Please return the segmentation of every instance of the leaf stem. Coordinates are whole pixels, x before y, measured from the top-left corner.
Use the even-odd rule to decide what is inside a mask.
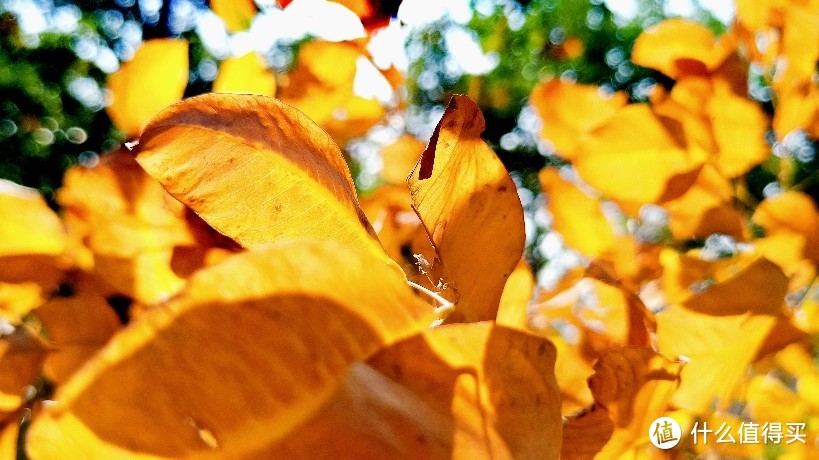
[[[407,284],[412,287],[424,293],[436,301],[441,304],[434,309],[435,313],[441,315],[446,315],[454,310],[454,304],[446,299],[435,292],[428,289],[421,285],[407,279]]]

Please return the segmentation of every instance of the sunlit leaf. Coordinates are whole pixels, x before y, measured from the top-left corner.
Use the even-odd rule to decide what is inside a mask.
[[[276,95],[276,78],[272,71],[262,64],[261,57],[254,52],[251,52],[239,57],[232,57],[224,60],[219,67],[219,72],[213,84],[213,91],[225,93],[249,93],[270,96]]]
[[[521,259],[517,266],[509,277],[505,286],[500,300],[496,322],[500,325],[507,327],[527,330],[528,314],[528,307],[533,295],[536,282],[530,266],[526,263],[525,259]]]
[[[701,75],[713,70],[722,63],[732,49],[729,37],[725,35],[717,41],[712,32],[703,25],[686,19],[675,18],[665,20],[643,31],[634,44],[631,57],[633,62],[638,65],[655,69],[676,80],[683,75]]]
[[[102,158],[99,164],[92,168],[74,167],[67,172],[63,187],[58,193],[58,200],[65,214],[71,217],[69,231],[78,236],[92,253],[94,273],[118,292],[147,303],[163,300],[177,292],[182,286],[183,280],[172,271],[171,263],[174,247],[198,245],[198,237],[187,220],[185,207],[176,201],[152,178],[143,171],[129,152],[119,151]]]
[[[457,310],[452,319],[470,321],[494,319],[504,284],[521,257],[524,243],[523,212],[514,183],[498,158],[480,137],[485,127],[483,117],[476,105],[468,97],[456,95],[452,98],[427,147],[408,181],[415,209],[423,223],[451,281],[460,296]]]
[[[615,458],[640,444],[647,442],[646,436],[653,421],[664,414],[674,392],[679,384],[682,365],[671,361],[647,348],[628,347],[611,350],[602,355],[594,366],[595,372],[588,380],[596,403],[592,411],[571,417],[565,428],[561,458],[571,459],[588,458]]]
[[[214,13],[221,17],[231,32],[237,32],[245,30],[249,28],[252,20],[258,10],[254,0],[210,0],[209,4]]]
[[[428,331],[394,345],[378,353],[365,365],[353,366],[341,387],[325,407],[286,441],[259,458],[503,458],[555,458],[559,449],[560,418],[558,397],[553,374],[554,348],[544,339],[486,323],[448,325]]]
[[[753,166],[761,162],[770,155],[770,149],[767,145],[764,138],[769,123],[759,105],[742,97],[729,94],[715,93],[707,103],[707,112],[712,122],[714,137],[719,151],[714,164],[723,176],[731,178],[745,173]]]
[[[358,203],[355,189],[343,156],[331,138],[301,112],[272,98],[249,95],[208,94],[187,100],[168,109],[152,121],[141,138],[137,161],[176,198],[187,205],[215,229],[248,248],[259,248],[280,240],[295,237],[307,237],[344,242],[387,259]]]
[[[0,331],[0,424],[25,403],[25,391],[27,386],[33,384],[40,371],[42,364],[48,351],[47,345],[27,327],[21,326],[8,333]]]
[[[532,89],[531,104],[537,111],[543,122],[542,137],[554,144],[558,155],[569,160],[573,159],[578,142],[582,137],[614,115],[627,101],[626,95],[620,92],[608,95],[596,86],[565,82],[557,79],[541,84]]]
[[[183,293],[169,303],[145,313],[119,334],[55,395],[56,404],[46,409],[29,430],[28,452],[33,459],[61,456],[111,458],[210,458],[216,456],[237,458],[282,438],[316,412],[340,384],[350,364],[368,357],[382,346],[426,327],[433,319],[431,307],[420,301],[389,267],[373,255],[328,241],[297,240],[275,245],[266,250],[240,254],[194,275]]]
[[[675,178],[689,174],[699,167],[706,153],[697,148],[686,150],[651,111],[647,104],[633,104],[623,108],[592,132],[586,140],[579,145],[574,164],[581,178],[607,197],[627,202],[650,203],[658,201]]]
[[[396,184],[404,184],[421,155],[425,147],[423,143],[414,137],[409,135],[404,135],[391,144],[384,147],[381,151],[381,156],[383,164],[382,172],[382,176],[387,183]]]
[[[0,222],[0,318],[13,322],[18,322],[33,308],[40,304],[57,285],[62,277],[63,271],[70,263],[62,257],[67,244],[66,232],[56,213],[50,209],[41,196],[34,190],[0,179]]]
[[[75,282],[70,288],[72,292],[55,296],[34,311],[35,315],[45,328],[54,348],[45,361],[45,371],[52,380],[58,383],[66,381],[70,376],[108,341],[120,327],[120,322],[115,312],[107,302],[101,290],[91,278],[83,277]]]
[[[384,119],[385,111],[381,103],[377,99],[364,98],[354,95],[346,101],[346,103],[335,110],[332,116],[321,125],[333,138],[340,145],[344,145],[352,138],[364,136],[371,128]]]
[[[53,256],[61,254],[65,248],[66,242],[65,230],[56,213],[49,208],[41,196],[35,190],[20,186],[8,181],[0,180],[0,216],[5,216],[0,221],[0,261],[4,257],[26,255],[49,255]]]
[[[819,264],[819,213],[816,204],[809,195],[795,191],[788,191],[765,200],[756,208],[752,220],[764,228],[768,234],[773,235],[788,233],[802,235],[805,239],[804,255],[815,263]]]
[[[119,70],[108,77],[108,86],[111,92],[112,102],[106,108],[115,126],[126,133],[130,137],[137,137],[149,120],[165,107],[182,99],[188,80],[188,45],[186,41],[173,39],[152,39],[144,42],[131,60],[124,64]]]
[[[681,387],[674,397],[674,403],[679,407],[700,413],[715,401],[721,406],[728,404],[730,394],[742,374],[753,359],[781,314],[788,281],[777,265],[761,257],[736,272],[737,267],[730,267],[713,275],[716,283],[701,293],[688,298],[683,304],[670,307],[657,315],[658,328],[657,337],[660,351],[667,356],[681,356],[687,363],[682,373]]]
[[[738,240],[744,240],[749,236],[744,216],[733,207],[731,184],[713,166],[706,164],[697,173],[694,181],[681,196],[661,203],[663,207],[669,212],[669,227],[674,237],[681,240],[698,238],[703,239],[714,233],[719,233],[731,236]]]
[[[282,87],[278,96],[283,101],[297,108],[315,122],[321,124],[330,119],[338,108],[343,106],[353,95],[353,82],[357,68],[357,59],[362,53],[357,47],[349,43],[338,43],[323,41],[311,41],[300,48],[294,68],[288,75],[288,82]]]
[[[561,178],[559,172],[552,168],[545,168],[540,171],[539,176],[540,183],[548,201],[547,207],[553,218],[552,228],[561,234],[565,243],[585,255],[593,257],[601,254],[610,248],[616,240],[612,225],[603,213],[600,201],[590,196],[576,186]]]

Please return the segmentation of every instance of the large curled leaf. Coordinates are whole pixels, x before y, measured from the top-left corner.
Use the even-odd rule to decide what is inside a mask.
[[[502,291],[507,279],[520,259],[524,244],[523,212],[514,183],[501,162],[480,136],[486,125],[478,107],[467,97],[457,95],[452,98],[427,147],[408,180],[415,209],[422,221],[452,283],[460,295],[457,310],[453,318],[474,321],[494,319]]]
[[[429,330],[388,347],[374,356],[367,364],[353,367],[339,390],[322,410],[284,442],[257,458],[320,459],[401,458],[467,459],[490,458],[545,459],[556,458],[560,445],[560,424],[559,399],[554,374],[555,349],[546,339],[485,322],[478,324],[452,324]]]
[[[326,401],[340,383],[351,363],[365,359],[384,345],[422,329],[432,322],[432,308],[418,300],[406,285],[396,279],[393,270],[372,255],[328,241],[296,240],[261,251],[241,253],[192,277],[185,290],[171,302],[144,313],[126,329],[119,333],[55,395],[56,404],[46,409],[34,423],[29,434],[28,451],[32,459],[73,458],[237,458],[280,439],[304,421]]]
[[[137,161],[176,198],[191,208],[215,229],[248,248],[255,249],[283,239],[301,237],[341,241],[365,251],[381,254],[384,260],[388,260],[373,235],[372,228],[359,207],[353,182],[341,152],[331,138],[309,118],[296,109],[269,97],[233,94],[208,94],[186,100],[164,111],[150,123],[141,137]]]

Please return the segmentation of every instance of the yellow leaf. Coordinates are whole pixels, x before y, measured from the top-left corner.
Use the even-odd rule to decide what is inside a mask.
[[[530,267],[525,259],[521,259],[508,279],[504,288],[500,301],[496,322],[500,325],[511,328],[527,330],[528,316],[528,307],[534,292],[536,281]]]
[[[386,344],[418,332],[433,321],[432,308],[417,299],[409,288],[377,257],[331,241],[292,240],[261,251],[242,253],[194,274],[184,292],[165,305],[146,312],[117,335],[55,394],[56,405],[48,407],[33,423],[27,439],[30,458],[239,458],[285,437],[320,408],[340,384],[351,363],[365,359]]]
[[[0,179],[0,317],[13,322],[18,322],[33,308],[40,304],[49,293],[56,288],[68,263],[62,256],[67,246],[67,237],[64,227],[56,213],[50,209],[37,191]]]
[[[354,185],[342,154],[331,138],[301,112],[272,98],[249,95],[208,94],[186,100],[165,111],[151,122],[141,137],[137,161],[177,199],[188,206],[214,228],[247,248],[257,249],[279,240],[301,237],[340,241],[382,257],[388,261],[358,203]]]
[[[779,93],[777,109],[774,115],[773,126],[778,138],[782,139],[790,132],[797,129],[805,129],[813,139],[819,138],[819,89],[811,85],[807,90],[796,89],[787,92],[783,91]]]
[[[545,168],[540,171],[539,176],[541,186],[548,200],[547,208],[553,217],[552,228],[561,234],[565,243],[586,256],[595,257],[606,251],[614,244],[616,239],[611,224],[602,211],[599,200],[589,196],[574,185],[561,178],[559,172],[553,168]]]
[[[283,102],[293,105],[318,124],[322,124],[330,119],[335,111],[346,103],[353,95],[353,83],[357,68],[357,60],[361,53],[357,47],[349,43],[338,43],[322,41],[311,41],[300,48],[294,68],[288,75],[288,81],[281,89],[279,96]]]
[[[385,182],[392,184],[404,184],[421,155],[424,149],[424,144],[414,137],[409,135],[403,135],[393,143],[385,147],[381,151],[381,156],[383,164],[382,175]]]
[[[176,293],[182,286],[183,280],[174,273],[170,264],[174,247],[199,245],[199,239],[186,217],[185,207],[174,199],[154,180],[143,171],[129,152],[123,150],[104,156],[94,168],[74,167],[65,174],[64,186],[58,193],[58,201],[62,206],[70,232],[83,241],[93,256],[93,272],[116,291],[146,303],[161,301]]]
[[[752,220],[764,228],[769,235],[788,234],[802,235],[805,239],[804,256],[819,265],[819,210],[810,196],[799,191],[787,191],[779,195],[764,200],[757,208],[752,216]]]
[[[561,458],[569,459],[590,458],[608,459],[617,457],[628,450],[648,441],[646,437],[653,421],[667,410],[670,400],[680,381],[681,364],[674,363],[648,348],[628,347],[613,349],[603,354],[594,366],[595,372],[588,380],[596,403],[590,411],[570,418],[564,430],[563,446]]]
[[[507,279],[522,256],[524,241],[523,213],[515,185],[499,159],[480,137],[485,127],[484,119],[478,108],[468,97],[457,95],[452,98],[427,147],[408,181],[415,209],[422,221],[451,282],[460,295],[456,312],[449,318],[468,322],[495,319],[500,298]]]
[[[554,379],[554,349],[547,340],[485,322],[478,324],[453,324],[426,331],[383,350],[369,360],[368,365],[359,364],[351,368],[342,386],[322,410],[284,442],[257,458],[328,459],[394,458],[516,458],[525,459],[556,458],[559,450],[560,423],[559,400]]]
[[[681,386],[673,399],[677,406],[700,414],[716,400],[719,408],[730,403],[729,397],[737,382],[756,355],[781,314],[788,281],[777,265],[761,257],[743,268],[730,267],[714,275],[717,284],[688,299],[681,305],[672,306],[657,315],[657,338],[660,351],[667,356],[682,356],[687,363],[682,373]]]
[[[421,235],[426,238],[421,221],[411,208],[411,197],[405,185],[385,185],[376,189],[373,193],[362,199],[361,206],[370,221],[387,254],[396,262],[403,266],[408,275],[418,271],[415,265],[415,260],[411,258],[412,244]]]
[[[108,341],[120,327],[120,322],[114,311],[100,292],[100,288],[87,276],[74,281],[69,294],[55,296],[34,311],[35,315],[46,329],[48,336],[55,346],[54,351],[47,357],[44,366],[49,378],[59,384],[65,382],[70,376]]]
[[[696,238],[703,239],[712,234],[719,233],[729,235],[738,240],[746,240],[749,234],[743,215],[731,205],[732,192],[730,183],[710,164],[705,164],[697,173],[694,181],[681,196],[663,202],[662,206],[669,212],[669,228],[676,239],[681,240]]]
[[[224,60],[220,66],[218,75],[213,84],[213,91],[225,93],[249,93],[267,96],[276,96],[276,78],[272,71],[263,65],[261,57],[254,52],[250,52],[240,57],[232,57]]]
[[[765,133],[768,128],[769,122],[758,104],[747,99],[727,93],[717,92],[708,100],[706,110],[712,122],[714,136],[719,151],[716,157],[714,164],[724,177],[731,178],[744,174],[752,167],[766,159],[770,154],[770,149],[765,141]]]
[[[811,85],[811,79],[816,77],[816,63],[819,58],[819,13],[816,6],[790,4],[784,11],[784,23],[782,29],[782,47],[780,59],[786,61],[777,67],[774,77],[774,87],[781,92],[800,85]]]
[[[144,42],[132,59],[108,77],[108,84],[112,97],[112,103],[106,108],[115,126],[130,137],[137,137],[149,120],[165,107],[182,99],[188,80],[188,45],[186,41],[171,39],[155,39]]]
[[[384,119],[385,112],[379,100],[364,98],[354,95],[334,111],[331,117],[321,125],[333,138],[340,145],[344,145],[352,138],[364,136],[371,128]]]
[[[0,336],[0,424],[25,403],[25,390],[27,386],[33,384],[39,373],[48,350],[46,344],[28,328],[24,326],[19,326],[9,333],[3,332]]]
[[[4,424],[0,423],[0,460],[18,460],[17,449],[20,424],[15,420],[10,420]]]
[[[674,18],[665,20],[643,31],[635,42],[632,51],[632,60],[635,64],[657,70],[674,79],[678,79],[685,75],[701,75],[713,70],[723,62],[732,48],[724,36],[717,44],[713,33],[701,24],[685,19]]]
[[[8,181],[0,180],[0,238],[0,258],[9,256],[30,255],[48,255],[55,256],[62,253],[66,245],[66,238],[63,226],[55,212],[51,210],[40,195],[35,190],[20,186]]]
[[[704,159],[704,152],[698,149],[685,150],[645,104],[633,104],[623,108],[592,132],[588,138],[578,146],[574,164],[581,178],[607,197],[621,201],[637,203],[654,203],[660,199],[673,179],[696,170]],[[639,132],[641,136],[635,136],[634,132]]]
[[[613,116],[628,101],[625,93],[619,92],[609,95],[604,94],[598,86],[572,83],[555,79],[534,87],[531,96],[531,102],[543,122],[541,136],[555,145],[558,155],[569,160],[573,160],[578,142],[582,137]]]
[[[767,375],[756,375],[748,382],[745,396],[747,403],[747,412],[753,419],[761,424],[769,422],[773,423],[796,422],[802,420],[808,410],[807,406],[798,395],[788,388],[777,378]]]
[[[252,20],[257,11],[256,5],[254,0],[210,0],[209,4],[214,13],[221,17],[227,26],[230,32],[237,32],[245,30],[249,28]]]

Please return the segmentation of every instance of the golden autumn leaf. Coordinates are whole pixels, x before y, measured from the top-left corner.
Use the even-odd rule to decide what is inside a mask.
[[[166,110],[151,122],[141,137],[137,161],[177,199],[188,206],[214,228],[247,248],[256,249],[283,239],[302,237],[341,241],[389,261],[374,235],[372,228],[359,206],[353,182],[341,152],[329,136],[301,112],[272,98],[248,95],[208,94],[189,99]]]
[[[816,204],[810,196],[804,193],[796,191],[787,191],[779,195],[764,200],[757,208],[752,216],[752,220],[764,228],[769,235],[788,234],[800,235],[805,238],[804,256],[819,265],[819,210]]]
[[[341,106],[336,108],[331,117],[322,124],[322,128],[327,131],[339,145],[344,145],[352,138],[364,136],[374,126],[384,118],[386,112],[381,103],[375,99],[353,95]]]
[[[357,59],[362,53],[358,47],[350,43],[339,43],[324,41],[311,41],[300,48],[294,68],[288,75],[288,82],[282,87],[278,96],[282,101],[295,107],[301,111],[316,123],[321,124],[332,118],[334,112],[348,102],[353,95],[353,83],[357,68]]]
[[[456,312],[449,318],[471,322],[495,318],[502,291],[508,277],[521,257],[524,243],[523,210],[515,186],[502,163],[480,137],[485,127],[483,117],[476,105],[466,96],[457,95],[452,98],[427,147],[408,180],[414,208],[424,224],[450,282],[459,293]]]
[[[766,143],[764,138],[769,122],[758,104],[745,98],[728,93],[717,92],[708,100],[706,111],[712,123],[714,137],[718,151],[714,164],[724,177],[731,178],[745,173],[752,167],[761,162],[770,155],[770,149]]]
[[[210,0],[209,4],[214,13],[218,15],[225,23],[230,32],[239,32],[249,28],[252,20],[258,10],[254,0]]]
[[[17,460],[17,450],[19,431],[20,425],[14,420],[10,420],[4,424],[0,423],[0,460]]]
[[[29,433],[28,453],[33,460],[58,456],[112,458],[239,458],[285,437],[321,407],[340,384],[351,363],[368,357],[382,346],[421,330],[433,321],[432,308],[417,299],[409,288],[376,256],[330,241],[290,240],[264,250],[239,254],[193,275],[184,292],[166,304],[145,312],[115,337],[56,393],[56,404],[47,408],[34,422]]]
[[[541,136],[555,144],[557,154],[566,159],[571,160],[575,157],[575,150],[580,139],[614,115],[628,101],[625,93],[619,92],[609,95],[603,93],[597,86],[566,82],[555,79],[537,86],[532,90],[531,103],[537,111],[543,123]]]
[[[59,190],[57,198],[62,207],[71,233],[81,240],[90,251],[93,259],[92,271],[115,291],[146,303],[164,300],[181,289],[183,281],[172,269],[171,264],[174,248],[180,246],[195,246],[199,244],[199,237],[186,218],[186,208],[176,201],[152,178],[143,171],[129,152],[121,150],[115,153],[103,156],[99,164],[92,168],[74,167],[66,173],[63,188]]]
[[[548,200],[547,208],[553,217],[553,229],[561,234],[565,243],[585,255],[592,257],[600,255],[607,250],[615,243],[616,239],[612,225],[603,213],[600,201],[590,196],[573,184],[560,177],[559,171],[552,168],[543,168],[539,174],[540,184]]]
[[[12,322],[17,322],[33,308],[40,304],[49,293],[56,288],[68,263],[62,257],[67,245],[67,236],[63,225],[56,213],[52,211],[37,191],[0,179],[0,216],[4,216],[0,221],[0,320],[5,319]]]
[[[173,39],[152,39],[144,42],[131,59],[117,71],[109,75],[108,84],[112,97],[112,103],[106,109],[115,126],[130,137],[137,137],[149,120],[165,107],[182,99],[188,80],[188,45],[186,41]]]
[[[555,355],[553,346],[545,339],[484,322],[476,324],[452,324],[429,330],[384,349],[364,364],[352,367],[343,384],[322,410],[284,442],[265,452],[257,458],[327,459],[382,458],[514,458],[525,459],[556,458],[559,449],[560,427],[559,399],[553,373]]]
[[[43,360],[46,358],[49,348],[32,330],[25,326],[19,326],[10,331],[3,330],[0,334],[0,425],[21,407],[25,401],[25,390],[27,386],[33,384],[40,372]]]
[[[724,35],[717,41],[712,32],[703,25],[686,19],[675,18],[665,20],[643,31],[635,42],[632,51],[632,61],[638,65],[655,69],[676,80],[684,75],[702,75],[714,70],[722,63],[733,49],[733,44],[730,36]]]
[[[54,349],[45,360],[44,369],[49,378],[58,384],[64,382],[108,341],[120,328],[121,324],[115,312],[108,303],[96,281],[85,275],[74,281],[68,293],[54,296],[33,312],[45,329]]]
[[[786,64],[778,67],[774,76],[774,86],[781,91],[786,91],[796,86],[809,83],[816,74],[816,63],[819,58],[819,11],[816,6],[792,4],[785,9],[783,16],[781,53],[786,60]]]
[[[528,307],[534,293],[536,282],[531,268],[525,259],[521,259],[507,280],[500,301],[496,321],[497,324],[514,329],[526,330],[528,319]]]
[[[231,57],[223,61],[219,68],[218,74],[213,84],[213,91],[224,93],[249,93],[274,97],[276,93],[276,78],[273,72],[263,65],[261,58],[257,53],[251,52],[238,57]]]
[[[574,165],[580,177],[608,198],[628,203],[653,203],[659,201],[670,187],[674,186],[677,179],[681,178],[685,180],[700,167],[707,154],[697,146],[683,146],[646,104],[632,104],[623,108],[592,132],[577,148]]]
[[[381,157],[383,165],[382,172],[382,176],[385,182],[392,184],[404,184],[418,160],[423,152],[425,145],[416,138],[410,135],[403,135],[393,143],[384,147],[381,151]]]
[[[65,248],[66,242],[65,230],[57,214],[49,208],[45,201],[36,190],[21,186],[5,180],[0,180],[0,215],[15,218],[5,218],[0,221],[0,258],[11,256],[30,255],[38,255],[55,256],[61,254]]]
[[[669,228],[674,237],[680,240],[695,238],[703,239],[712,234],[717,233],[729,235],[738,240],[748,239],[749,233],[744,217],[732,204],[732,191],[730,182],[724,177],[710,164],[706,164],[696,173],[695,178],[682,195],[663,202],[661,206],[669,212]]]
[[[672,306],[657,315],[657,338],[660,351],[667,356],[681,356],[687,363],[682,373],[681,385],[673,400],[678,407],[700,413],[715,401],[720,405],[725,405],[740,376],[752,361],[781,316],[788,280],[777,265],[763,258],[759,258],[743,267],[728,266],[712,275],[716,283],[702,292],[690,297],[681,304]]]
[[[412,272],[417,272],[417,268],[414,266],[415,260],[406,260],[409,252],[413,252],[413,242],[421,235],[426,238],[421,222],[411,207],[411,196],[406,186],[393,185],[389,186],[386,185],[378,188],[371,194],[361,200],[361,207],[371,223],[385,251],[394,261],[405,267],[405,271],[408,275]]]
[[[675,363],[647,348],[628,347],[613,349],[603,354],[594,366],[595,373],[589,379],[589,385],[595,400],[592,410],[569,418],[568,424],[564,428],[563,447],[560,458],[571,459],[597,458],[601,459],[618,458],[627,451],[648,442],[646,435],[653,421],[664,414],[672,397],[680,382],[680,373],[683,365]]]

